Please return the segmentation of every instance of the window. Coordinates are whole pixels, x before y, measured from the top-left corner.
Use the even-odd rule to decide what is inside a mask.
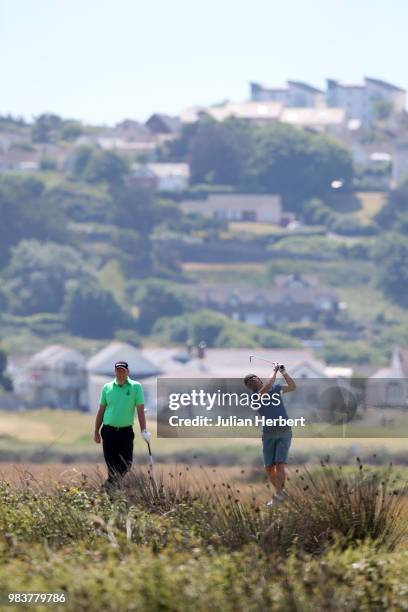
[[[243,210],[241,214],[241,217],[242,221],[250,221],[254,222],[257,221],[257,215],[256,211],[252,210]]]

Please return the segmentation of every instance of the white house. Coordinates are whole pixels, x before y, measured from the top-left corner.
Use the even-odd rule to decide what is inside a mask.
[[[182,123],[193,123],[197,121],[204,115],[208,115],[217,121],[223,121],[229,117],[233,117],[253,123],[261,124],[279,121],[283,107],[282,103],[273,101],[259,102],[255,101],[241,103],[227,102],[224,104],[206,107],[192,107],[187,109],[182,113],[181,118]]]
[[[190,176],[190,169],[187,163],[136,163],[132,165],[132,173],[129,179],[132,184],[142,184],[147,185],[149,182],[153,188],[164,191],[183,191],[188,187]]]
[[[32,356],[28,361],[21,375],[26,381],[25,389],[34,405],[68,409],[86,409],[86,398],[87,380],[85,365],[85,359],[82,354],[75,350],[61,345],[50,345]]]
[[[210,194],[206,200],[187,200],[182,202],[181,206],[185,213],[197,213],[219,219],[224,219],[230,221],[250,221],[276,224],[280,224],[282,219],[282,210],[281,199],[279,195],[239,194]]]
[[[282,111],[280,119],[283,122],[299,128],[303,128],[319,132],[330,133],[336,135],[341,135],[346,129],[346,111],[342,108],[330,108],[324,107],[314,108],[287,108]]]
[[[130,378],[140,381],[154,377],[161,373],[161,369],[146,357],[143,351],[129,344],[116,341],[109,344],[90,358],[85,366],[88,373],[88,397],[87,401],[90,412],[96,412],[98,408],[98,401],[101,388],[104,384],[114,378],[114,365],[116,361],[123,360],[129,364]],[[149,397],[145,396],[146,403],[149,407]]]
[[[389,407],[403,407],[408,408],[408,349],[396,346],[392,354],[390,361],[389,366],[378,370],[367,380],[366,391],[366,405],[375,407],[378,406],[386,408]]]

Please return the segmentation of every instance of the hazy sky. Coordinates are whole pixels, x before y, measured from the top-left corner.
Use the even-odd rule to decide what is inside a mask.
[[[61,0],[0,0],[0,114],[11,112],[29,117],[50,110],[66,117],[76,117],[91,123],[113,123],[126,117],[144,120],[154,111],[177,113],[189,105],[211,103],[225,99],[242,100],[248,98],[248,81],[253,80],[280,86],[287,78],[303,80],[324,88],[326,76],[356,82],[366,75],[384,79],[408,89],[407,44],[408,0]]]

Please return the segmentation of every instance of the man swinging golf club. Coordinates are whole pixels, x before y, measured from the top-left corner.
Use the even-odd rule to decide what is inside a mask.
[[[144,410],[144,392],[141,384],[129,377],[129,370],[128,363],[124,361],[119,361],[114,364],[115,374],[115,379],[105,384],[100,392],[99,407],[96,417],[94,440],[97,443],[103,442],[103,452],[108,472],[108,477],[103,486],[107,490],[120,485],[124,476],[131,467],[133,459],[133,446],[134,436],[133,425],[136,406],[142,438],[149,444],[151,435],[146,428],[146,420]]]
[[[267,505],[279,505],[287,495],[284,487],[285,483],[285,465],[287,461],[292,438],[292,431],[289,425],[264,425],[262,431],[262,439],[264,463],[267,476],[277,492]],[[266,419],[289,419],[282,399],[282,394],[296,390],[296,384],[286,371],[284,366],[276,362],[269,379],[264,383],[256,374],[248,374],[244,379],[245,386],[255,393],[262,395],[269,394],[270,401],[260,407],[258,413]],[[285,380],[285,385],[276,384],[276,378],[279,371]]]

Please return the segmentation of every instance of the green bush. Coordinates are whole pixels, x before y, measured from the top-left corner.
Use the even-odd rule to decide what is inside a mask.
[[[65,321],[66,327],[72,334],[89,338],[111,338],[117,329],[124,328],[131,322],[131,318],[121,307],[116,301],[110,291],[105,290],[95,282],[86,285],[82,285],[75,281],[70,281],[67,285],[62,311]]]

